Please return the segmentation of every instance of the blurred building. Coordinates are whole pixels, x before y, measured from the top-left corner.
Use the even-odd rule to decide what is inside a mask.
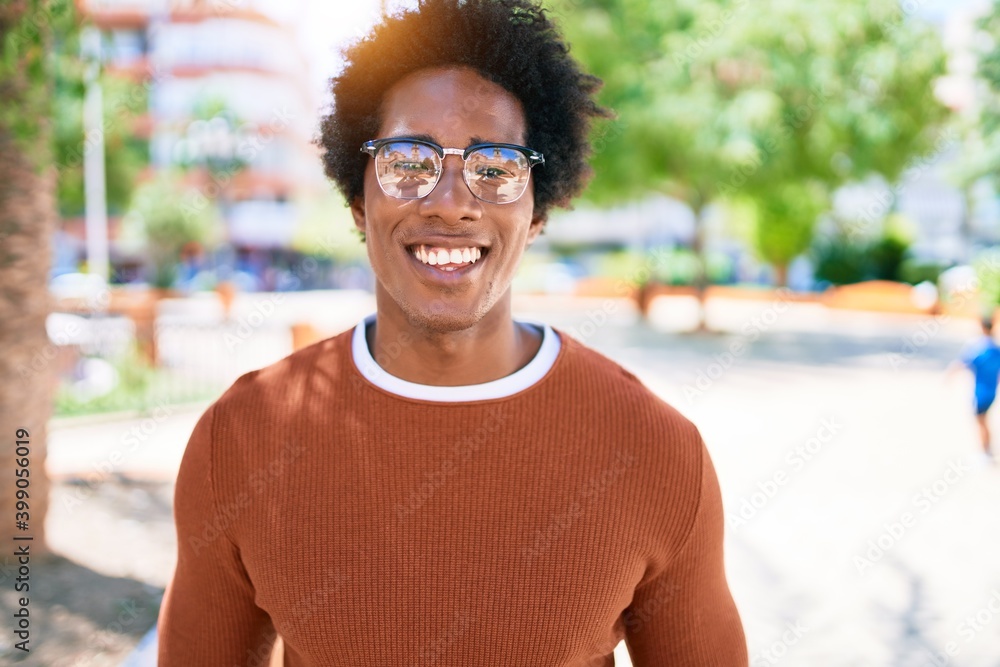
[[[233,263],[268,264],[268,254],[290,247],[300,217],[296,202],[326,189],[317,149],[310,144],[319,106],[310,85],[309,64],[293,24],[270,3],[251,0],[79,0],[80,10],[101,30],[104,67],[115,73],[131,76],[147,85],[149,102],[147,129],[152,170],[184,166],[188,180],[219,208],[225,220],[227,245],[236,252]]]

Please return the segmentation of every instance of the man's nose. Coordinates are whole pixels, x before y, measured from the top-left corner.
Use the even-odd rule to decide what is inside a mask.
[[[482,215],[481,202],[472,193],[464,179],[463,171],[464,165],[460,156],[447,156],[443,163],[440,179],[435,188],[421,200],[421,214],[430,217],[439,217],[448,222],[464,220],[478,220]]]

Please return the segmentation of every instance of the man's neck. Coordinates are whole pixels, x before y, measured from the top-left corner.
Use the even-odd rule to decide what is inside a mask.
[[[526,365],[538,353],[542,340],[540,333],[530,327],[515,322],[511,315],[509,298],[499,301],[486,317],[469,329],[450,332],[439,332],[411,326],[402,314],[393,309],[379,308],[375,323],[366,329],[366,339],[370,352],[380,367],[391,375],[413,383],[442,386],[460,386],[486,383],[508,376]]]

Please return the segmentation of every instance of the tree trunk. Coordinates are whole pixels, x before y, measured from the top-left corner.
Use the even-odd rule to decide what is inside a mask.
[[[788,283],[788,264],[780,264],[774,266],[775,274],[775,287],[787,287]]]
[[[50,245],[55,216],[52,172],[41,176],[14,144],[0,129],[0,234],[4,235],[0,249],[0,414],[0,517],[9,545],[13,533],[22,536],[32,536],[31,553],[44,550],[44,523],[48,501],[48,481],[45,471],[46,427],[52,408],[55,348],[49,344],[44,323],[50,310],[47,282],[51,253]],[[15,529],[16,493],[15,480],[26,473],[15,472],[16,461],[25,458],[15,444],[16,440],[28,440],[28,530]]]
[[[51,239],[56,218],[55,197],[55,173],[51,166],[49,114],[45,107],[51,97],[38,92],[49,83],[45,68],[38,66],[46,51],[36,47],[47,42],[46,35],[34,31],[50,30],[50,24],[28,14],[40,10],[37,2],[9,4],[0,14],[0,43],[10,30],[15,43],[23,36],[21,46],[3,56],[16,65],[0,71],[0,97],[29,123],[14,128],[0,120],[0,527],[0,536],[5,546],[0,563],[0,577],[16,572],[15,546],[27,546],[32,557],[46,553],[44,525],[48,504],[49,486],[45,468],[47,425],[53,405],[55,348],[49,344],[45,326],[50,307],[48,276],[51,260]]]

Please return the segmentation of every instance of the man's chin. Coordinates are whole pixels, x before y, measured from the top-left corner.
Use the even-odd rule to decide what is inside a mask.
[[[420,329],[430,334],[439,333],[443,334],[464,331],[475,326],[488,315],[496,304],[495,300],[471,299],[463,302],[454,301],[434,300],[417,304],[412,302],[403,309],[409,324],[416,329]]]
[[[485,313],[477,310],[468,310],[436,309],[427,308],[423,309],[415,309],[407,313],[407,319],[411,326],[429,333],[452,333],[466,330],[474,326],[481,320]]]
[[[503,293],[498,294],[491,288],[484,293],[436,294],[402,293],[394,295],[388,291],[376,296],[384,297],[382,305],[393,309],[402,314],[409,326],[418,331],[422,331],[429,335],[444,334],[469,330],[491,315],[502,315],[496,308],[509,308],[509,304],[505,306]]]

